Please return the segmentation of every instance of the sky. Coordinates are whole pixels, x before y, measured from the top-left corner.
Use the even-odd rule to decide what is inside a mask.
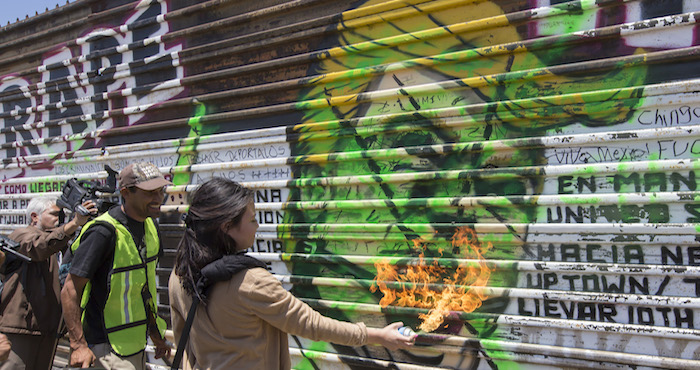
[[[0,6],[0,26],[6,26],[8,22],[15,23],[17,18],[21,20],[25,19],[25,15],[29,15],[30,17],[35,16],[35,12],[39,11],[39,14],[45,12],[47,7],[51,10],[55,8],[57,4],[60,6],[66,5],[66,0],[3,0]],[[70,0],[70,2],[74,2],[76,0]]]

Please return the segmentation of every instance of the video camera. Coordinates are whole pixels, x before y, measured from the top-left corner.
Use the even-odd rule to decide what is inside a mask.
[[[79,213],[84,216],[91,214],[86,208],[81,205],[85,200],[92,200],[95,204],[100,214],[106,211],[112,206],[118,204],[118,197],[103,198],[98,196],[96,192],[107,193],[116,193],[116,180],[117,172],[107,165],[104,168],[108,174],[106,185],[103,185],[96,181],[78,180],[74,178],[67,180],[63,187],[61,196],[56,202],[57,207],[65,208]]]

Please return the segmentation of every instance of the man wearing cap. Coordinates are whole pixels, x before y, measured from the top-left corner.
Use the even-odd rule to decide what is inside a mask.
[[[157,315],[155,268],[162,249],[157,224],[153,221],[160,216],[160,207],[164,199],[164,187],[172,184],[164,179],[157,167],[151,163],[141,162],[128,165],[120,173],[118,178],[122,203],[87,224],[71,247],[73,254],[72,264],[61,295],[65,321],[68,331],[71,349],[70,366],[87,367],[94,365],[107,369],[145,369],[145,348],[149,336],[156,347],[156,358],[169,356],[170,349],[163,338],[167,323]]]

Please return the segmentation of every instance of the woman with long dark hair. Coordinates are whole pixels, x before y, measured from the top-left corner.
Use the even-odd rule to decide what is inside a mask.
[[[183,368],[231,369],[236,368],[291,369],[287,333],[319,341],[325,341],[352,346],[379,344],[391,349],[411,346],[416,335],[401,335],[398,330],[403,323],[394,323],[380,329],[368,328],[362,323],[348,323],[325,317],[289,293],[265,267],[264,263],[241,253],[254,243],[257,227],[252,191],[235,182],[220,178],[214,178],[201,185],[191,196],[189,211],[185,221],[186,231],[178,247],[174,269],[169,282],[169,292],[173,327],[176,341],[180,340],[193,300],[200,300],[203,304],[196,309],[184,355]]]

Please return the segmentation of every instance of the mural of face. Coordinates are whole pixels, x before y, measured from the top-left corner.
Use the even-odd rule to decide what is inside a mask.
[[[673,306],[683,298],[700,298],[697,235],[700,211],[697,177],[700,136],[699,0],[389,0],[233,2],[183,0],[152,2],[123,0],[80,10],[86,20],[67,8],[56,13],[76,26],[74,39],[58,32],[50,37],[20,35],[22,28],[8,29],[8,39],[38,40],[37,45],[5,48],[24,57],[5,59],[7,74],[0,77],[3,178],[0,227],[27,224],[16,210],[25,207],[29,193],[59,192],[66,177],[101,178],[104,163],[118,170],[139,157],[174,175],[160,222],[176,228],[190,190],[212,177],[225,177],[256,189],[255,210],[244,244],[251,248],[294,293],[328,316],[378,327],[400,320],[420,332],[419,344],[410,351],[390,352],[378,347],[349,348],[292,337],[294,368],[325,368],[333,353],[348,354],[337,367],[386,366],[406,364],[478,369],[583,368],[599,365],[597,354],[607,355],[609,368],[636,363],[641,353],[650,361],[697,359],[698,343],[691,330],[700,327],[700,309]],[[488,266],[466,285],[487,284],[488,295],[474,298],[472,309],[454,309],[435,327],[421,327],[423,306],[395,294],[422,260],[432,288],[446,286],[466,260],[480,259],[471,265]],[[617,304],[631,294],[645,302]],[[533,353],[518,350],[538,346]]]
[[[592,50],[612,56],[631,54],[644,50],[620,37],[572,45],[571,39],[532,39],[558,33],[547,28],[560,21],[573,32],[636,19],[609,18],[609,10],[582,1],[578,9],[553,8],[562,15],[541,21],[531,14],[518,20],[505,18],[519,9],[505,9],[493,2],[479,2],[429,11],[416,7],[412,16],[354,29],[351,19],[344,22],[338,40],[341,46],[328,52],[335,58],[321,61],[309,74],[320,74],[315,84],[302,95],[298,107],[306,112],[302,123],[292,130],[298,136],[292,144],[292,154],[301,157],[293,168],[295,179],[314,179],[313,185],[292,190],[291,202],[316,202],[320,206],[286,210],[285,223],[310,225],[308,229],[279,234],[288,252],[331,255],[341,259],[353,255],[392,256],[461,257],[459,248],[446,248],[458,225],[499,224],[507,230],[485,258],[518,260],[513,243],[528,241],[528,225],[543,222],[534,201],[544,188],[544,174],[536,169],[548,162],[541,139],[571,126],[593,129],[627,124],[641,100],[641,86],[650,78],[647,66],[606,66],[584,74],[577,66],[560,64],[590,60]],[[294,263],[290,269],[294,275],[317,276],[371,280],[377,275],[373,266],[347,263],[333,265]],[[496,326],[483,320],[449,321],[437,331],[485,338],[498,335]],[[343,301],[347,292],[330,287],[299,285],[292,290],[299,296]],[[516,286],[517,271],[494,271],[489,286]],[[362,321],[367,317],[353,311],[330,309],[323,313],[343,320]],[[499,298],[487,299],[478,311],[499,314],[506,304]],[[383,296],[369,290],[356,293],[352,301],[375,303]],[[397,316],[385,311],[386,322],[401,320],[416,328],[416,317]],[[442,358],[411,356],[412,361],[450,366]],[[322,231],[325,224],[348,233],[341,241]],[[488,201],[468,207],[456,205],[467,196]],[[412,41],[391,44],[392,36],[412,33]],[[471,365],[460,363],[459,367],[479,366],[479,356],[472,356]],[[420,32],[427,29],[442,30],[441,37]],[[370,225],[379,225],[384,231],[371,235]],[[476,346],[468,351],[481,353],[488,361],[488,355]],[[340,353],[353,353],[352,349],[335,347]],[[479,234],[485,243],[495,236]],[[377,1],[367,1],[360,8],[375,5]],[[386,354],[375,352],[376,358],[386,358]],[[501,24],[491,27],[485,20]],[[351,225],[365,225],[366,231]],[[604,91],[596,97],[588,93]]]

